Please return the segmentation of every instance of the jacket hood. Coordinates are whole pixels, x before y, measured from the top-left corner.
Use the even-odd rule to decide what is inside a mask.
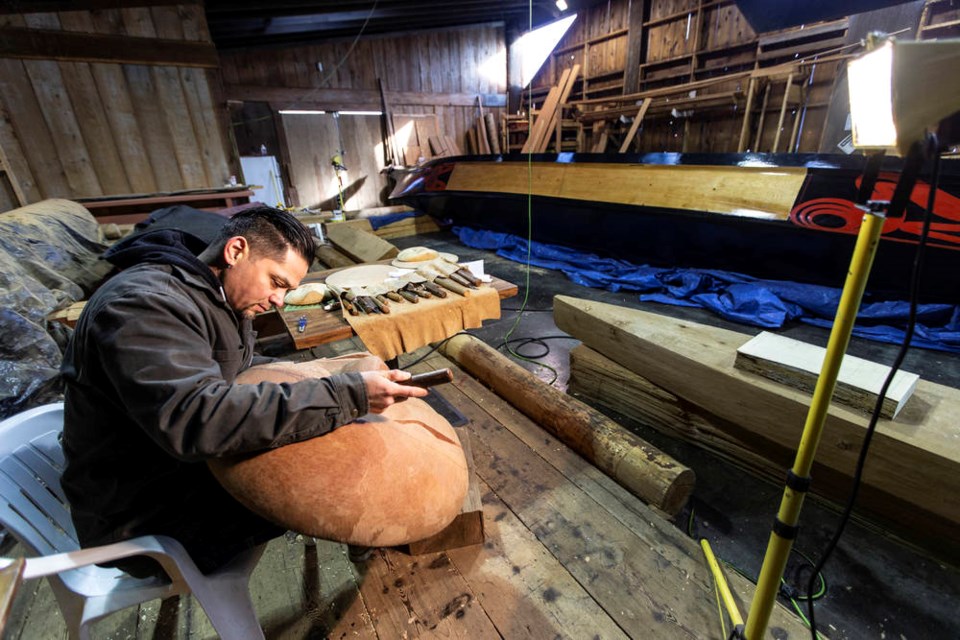
[[[206,242],[187,232],[171,229],[159,229],[130,236],[115,244],[103,254],[102,258],[122,270],[141,264],[164,264],[173,265],[202,278],[216,290],[222,286],[209,267],[196,256],[208,246]]]

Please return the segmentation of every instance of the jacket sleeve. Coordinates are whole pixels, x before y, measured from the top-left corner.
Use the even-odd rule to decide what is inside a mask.
[[[226,337],[188,295],[172,286],[153,291],[119,296],[89,319],[88,347],[96,350],[98,362],[115,396],[128,413],[149,436],[172,455],[182,460],[200,460],[273,448],[322,435],[366,413],[369,407],[361,374],[353,373],[289,383],[236,384],[224,377],[224,370],[238,371],[244,357],[241,341],[230,334]]]

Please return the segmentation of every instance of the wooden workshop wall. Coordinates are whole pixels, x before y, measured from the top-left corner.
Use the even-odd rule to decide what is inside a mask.
[[[533,83],[535,105],[542,101],[549,87],[557,82],[563,69],[580,63],[582,80],[575,86],[570,102],[622,96],[627,75],[635,74],[638,92],[676,87],[676,95],[653,101],[633,144],[636,151],[734,152],[738,150],[749,88],[744,72],[805,60],[809,63],[795,71],[782,123],[780,116],[789,73],[762,75],[755,83],[749,128],[745,133],[745,149],[771,151],[776,141],[778,152],[787,150],[796,123],[796,140],[789,151],[816,151],[834,84],[847,26],[847,19],[757,35],[732,0],[609,0],[582,12]],[[730,76],[729,80],[706,87],[688,84]],[[607,152],[616,151],[619,139],[614,126]],[[577,106],[581,112],[596,109],[594,105]],[[619,125],[620,133],[626,132],[626,123]],[[834,58],[820,63],[820,57]]]
[[[625,0],[596,4],[578,12],[578,17],[555,49],[544,72],[539,73],[534,82],[534,87],[547,87],[555,83],[564,69],[579,63],[581,82],[575,88],[572,98],[621,91],[623,87],[623,73],[627,56],[630,3]]]
[[[0,57],[0,148],[11,190],[25,203],[52,197],[78,198],[135,193],[150,193],[222,186],[233,171],[229,165],[224,124],[215,108],[215,51],[209,46],[210,63],[191,66],[82,61],[98,57],[93,40],[86,53],[55,59]],[[0,13],[0,39],[28,28],[44,36],[54,32],[134,37],[155,40],[169,50],[176,42],[211,43],[201,3],[165,6],[48,13]],[[0,194],[0,206],[9,207],[9,195]],[[138,51],[130,51],[130,61],[144,56]]]
[[[475,125],[479,112],[477,97],[482,95],[484,112],[493,112],[498,123],[502,110],[505,103],[506,81],[506,51],[503,25],[484,25],[390,36],[376,36],[286,47],[221,52],[221,62],[226,98],[236,101],[260,101],[269,103],[273,109],[360,110],[380,110],[379,81],[383,84],[390,114],[420,115],[435,114],[438,132],[452,137],[461,150],[466,151],[466,130]],[[282,122],[292,165],[288,170],[301,207],[328,201],[336,194],[329,160],[338,144],[330,118],[284,116]],[[384,161],[379,117],[345,116],[340,125],[344,134],[344,158],[350,182],[363,181],[360,190],[350,199],[350,209],[383,205],[390,185],[380,171]],[[313,140],[311,149],[301,141]],[[396,154],[403,160],[403,148]]]

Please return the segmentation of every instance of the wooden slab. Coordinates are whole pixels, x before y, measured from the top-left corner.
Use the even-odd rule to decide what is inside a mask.
[[[637,373],[659,387],[721,419],[723,425],[736,425],[739,437],[757,439],[796,451],[810,403],[807,394],[735,369],[735,350],[749,340],[750,336],[633,309],[557,295],[554,302],[554,316],[557,326],[622,366]],[[864,491],[875,493],[877,505],[891,517],[916,525],[921,519],[925,525],[916,534],[953,541],[952,549],[960,548],[960,448],[956,441],[956,416],[960,414],[960,390],[920,380],[913,399],[894,421],[880,419],[863,477]],[[860,413],[834,404],[828,413],[816,460],[827,469],[850,478],[869,419]]]
[[[442,531],[431,537],[408,545],[408,552],[413,555],[419,555],[484,543],[484,528],[479,479],[477,477],[471,448],[469,431],[464,427],[454,427],[459,439],[468,465],[469,485],[460,513],[451,524]]]
[[[810,393],[814,391],[826,352],[824,348],[813,345],[768,332],[762,332],[737,349],[735,364],[736,368],[763,376],[767,378]],[[890,371],[890,367],[852,356],[847,355],[843,359],[839,372],[833,400],[857,409],[869,415],[873,411],[883,384]],[[900,370],[894,377],[882,404],[881,416],[894,419],[915,390],[919,378],[916,374]]]
[[[394,245],[370,232],[357,229],[352,226],[339,223],[327,224],[326,232],[327,237],[334,246],[349,257],[359,262],[374,262],[390,258],[396,257],[400,251]]]

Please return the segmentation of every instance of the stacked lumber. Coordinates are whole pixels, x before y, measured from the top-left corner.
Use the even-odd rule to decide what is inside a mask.
[[[579,339],[597,355],[578,352],[571,366],[571,391],[678,436],[781,481],[785,470],[792,465],[810,403],[810,394],[735,368],[736,350],[750,340],[751,336],[636,310],[557,295],[554,306],[556,326]],[[960,451],[955,435],[956,414],[960,413],[960,390],[920,380],[912,397],[894,420],[881,419],[874,435],[858,501],[858,511],[886,525],[890,530],[956,560],[960,555]],[[836,501],[845,501],[869,418],[860,411],[833,404],[828,413],[813,470],[813,491]]]
[[[442,157],[463,155],[459,146],[453,138],[447,135],[441,134],[442,135],[433,136],[429,138],[430,151],[434,157]]]
[[[501,150],[500,141],[496,121],[496,116],[491,112],[484,112],[482,101],[478,95],[478,104],[479,114],[473,126],[468,129],[467,134],[469,152],[483,155],[490,154],[499,154]]]
[[[459,146],[453,138],[440,131],[437,114],[393,114],[392,119],[393,127],[397,134],[397,141],[402,147],[403,158],[406,166],[413,166],[435,157],[455,156],[462,154]]]
[[[545,152],[552,136],[562,118],[562,112],[571,92],[579,72],[580,66],[576,63],[572,68],[564,70],[557,85],[550,89],[530,132],[529,137],[520,152],[524,153],[540,153]]]

